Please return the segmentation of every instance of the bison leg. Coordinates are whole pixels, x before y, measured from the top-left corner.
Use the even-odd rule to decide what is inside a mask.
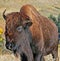
[[[34,61],[33,54],[31,48],[27,45],[28,46],[24,46],[23,51],[23,52],[27,59],[27,61]],[[25,59],[24,61],[26,61]]]
[[[29,51],[25,51],[25,55],[26,55],[28,61],[34,61],[33,56],[33,54],[31,50]]]
[[[45,61],[45,60],[42,54],[41,53],[37,55],[36,54],[35,61]]]
[[[55,49],[52,53],[52,54],[54,61],[59,61],[58,54],[58,48],[56,51]]]

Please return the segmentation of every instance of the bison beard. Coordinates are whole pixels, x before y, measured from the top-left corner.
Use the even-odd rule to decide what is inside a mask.
[[[27,57],[23,52],[21,55],[21,61],[28,61],[27,58]]]

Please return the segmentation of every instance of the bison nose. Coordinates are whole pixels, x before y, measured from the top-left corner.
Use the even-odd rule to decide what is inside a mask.
[[[7,49],[9,49],[8,46],[10,45],[6,44],[5,45]]]
[[[11,50],[12,46],[11,43],[6,43],[5,45],[7,49]]]

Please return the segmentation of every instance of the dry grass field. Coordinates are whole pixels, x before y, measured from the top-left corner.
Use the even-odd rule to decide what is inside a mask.
[[[14,56],[13,52],[12,54],[6,54],[8,53],[2,55],[1,53],[0,57],[0,61],[21,61],[21,58],[19,56],[18,58]],[[55,61],[52,59],[52,55],[51,54],[49,55],[44,57],[45,59],[45,61]],[[58,53],[59,57],[59,61],[60,61],[60,46],[59,44]]]
[[[15,57],[13,54],[3,54],[5,55],[0,55],[0,61],[20,61],[20,58]]]
[[[22,6],[26,4],[30,4],[34,6],[42,15],[47,17],[51,14],[52,14],[56,16],[60,13],[60,0],[0,0],[0,28],[1,26],[4,30],[5,22],[2,16],[3,11],[6,9],[6,14],[12,12],[20,11],[21,6]],[[15,2],[16,2],[16,3],[15,4]]]

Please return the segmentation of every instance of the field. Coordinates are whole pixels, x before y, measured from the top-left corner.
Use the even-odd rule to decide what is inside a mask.
[[[4,55],[0,55],[0,61],[21,61],[21,58],[19,56],[18,58],[16,57],[12,54],[2,54]],[[53,61],[51,53],[50,55],[44,57],[45,59],[45,61]],[[59,57],[59,61],[60,61],[60,47],[59,45],[58,53]],[[7,60],[7,58],[8,58],[8,59]]]
[[[20,8],[25,4],[30,4],[34,6],[41,14],[42,15],[46,17],[47,17],[51,14],[52,14],[57,17],[58,14],[60,14],[60,0],[0,0],[0,28],[4,29],[3,30],[3,32],[2,37],[5,38],[4,36],[5,26],[5,20],[4,20],[2,15],[4,10],[6,9],[6,13],[5,14],[9,13],[14,12],[20,11]],[[18,58],[13,55],[13,53],[5,49],[4,45],[1,49],[0,47],[0,61],[20,61],[20,57]],[[47,56],[45,56],[45,60],[48,61],[53,61],[51,54]],[[60,59],[60,46],[59,44],[58,53]],[[15,2],[16,2],[16,3],[15,4]],[[5,41],[4,40],[4,42],[5,42]],[[3,47],[4,47],[4,48],[3,49]],[[7,60],[7,58],[8,58],[8,59]]]
[[[0,0],[0,28],[1,26],[4,30],[5,22],[2,15],[3,12],[6,8],[6,13],[5,14],[12,12],[20,11],[20,9],[22,6],[26,4],[30,4],[34,6],[41,14],[42,15],[47,17],[51,14],[55,15],[56,17],[59,13],[60,15],[60,0],[35,0],[37,1],[33,0]],[[16,3],[15,4],[15,2],[16,2]],[[33,2],[34,2],[34,3],[33,4]]]

